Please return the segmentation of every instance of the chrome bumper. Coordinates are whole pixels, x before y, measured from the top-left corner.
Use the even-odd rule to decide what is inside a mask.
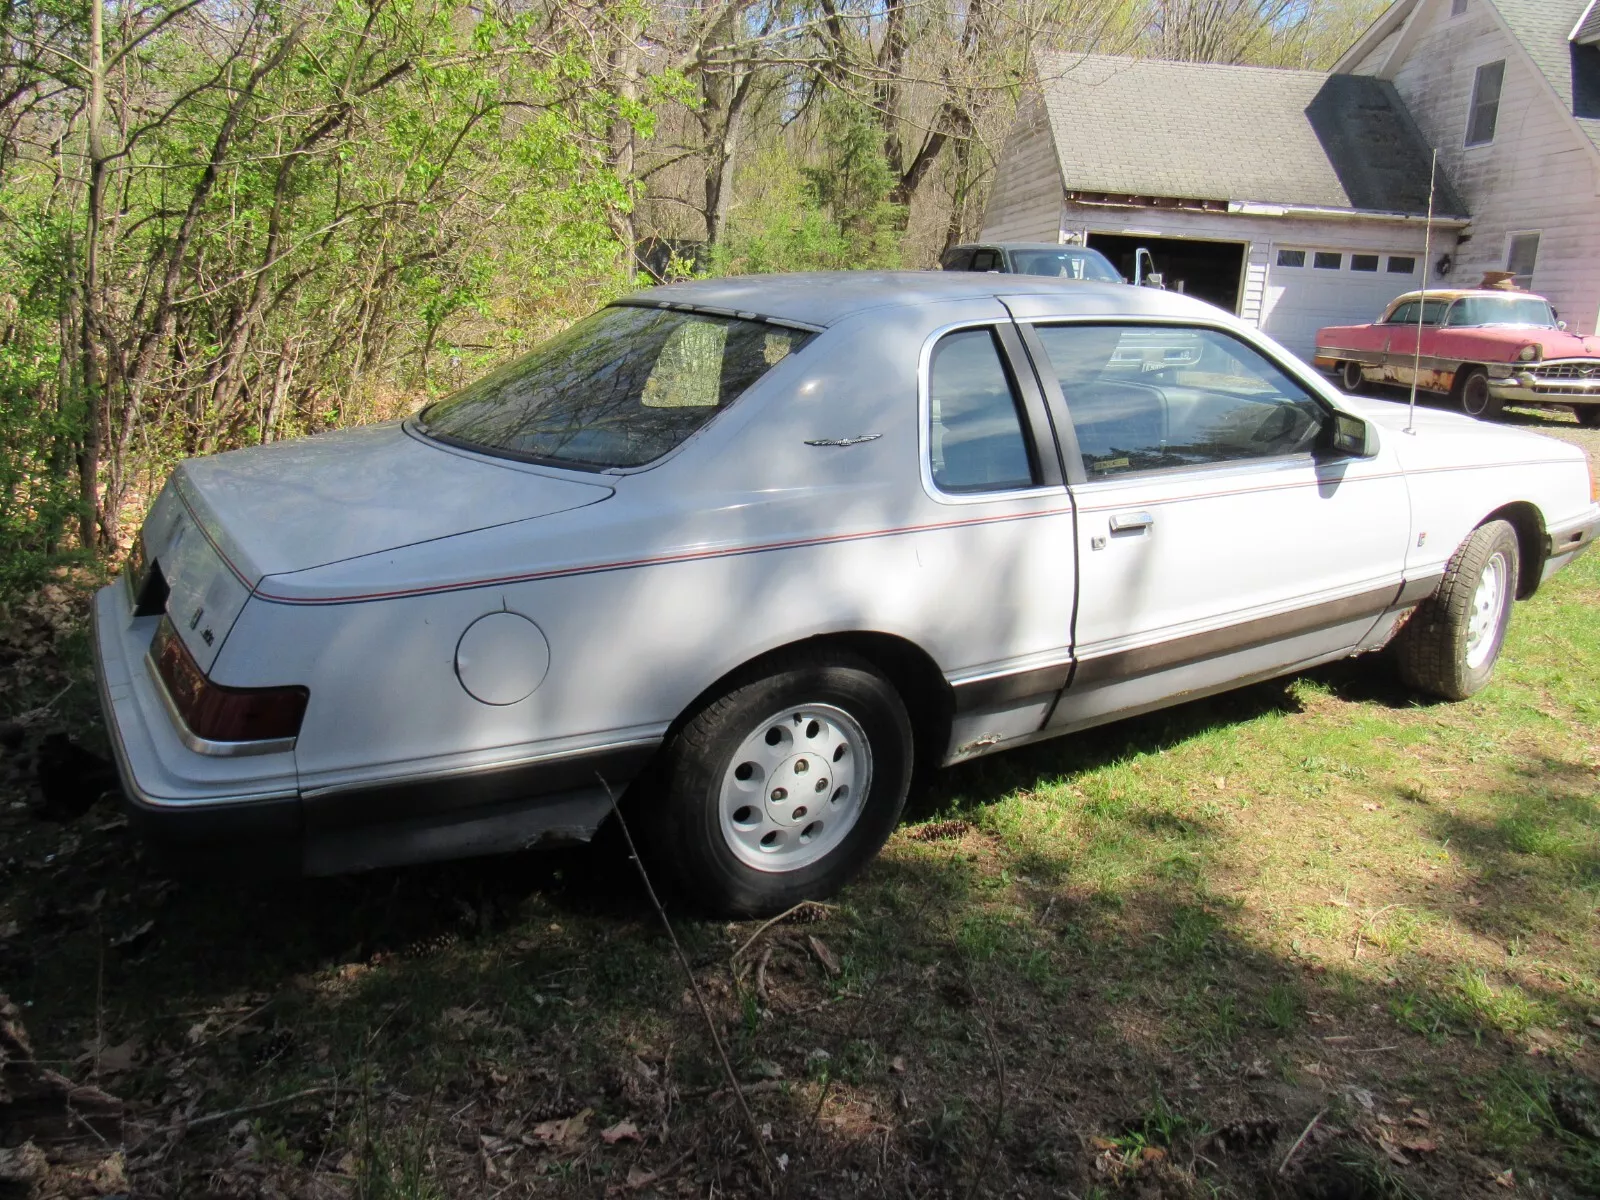
[[[1525,372],[1505,378],[1489,378],[1488,385],[1491,395],[1505,403],[1536,403],[1580,404],[1600,403],[1600,378],[1588,379],[1540,380]]]

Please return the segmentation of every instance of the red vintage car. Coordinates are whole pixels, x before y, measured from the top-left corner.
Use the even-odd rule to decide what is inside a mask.
[[[1355,391],[1365,382],[1410,386],[1414,378],[1420,390],[1448,395],[1466,414],[1492,420],[1507,403],[1570,406],[1583,426],[1600,429],[1600,337],[1568,333],[1545,298],[1525,292],[1493,289],[1441,290],[1408,293],[1394,300],[1377,323],[1319,329],[1314,361],[1317,368],[1337,377],[1346,390]]]

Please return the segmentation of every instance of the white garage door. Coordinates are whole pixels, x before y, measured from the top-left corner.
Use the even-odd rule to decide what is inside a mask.
[[[1375,321],[1392,298],[1422,285],[1422,255],[1357,250],[1275,245],[1270,252],[1260,328],[1307,361],[1312,357],[1317,329],[1327,326]]]

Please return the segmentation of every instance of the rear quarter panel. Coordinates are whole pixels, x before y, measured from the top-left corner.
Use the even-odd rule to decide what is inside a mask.
[[[303,789],[452,769],[606,742],[657,737],[709,684],[764,651],[822,633],[866,630],[900,636],[922,647],[948,675],[1066,657],[1075,584],[1072,511],[1064,488],[972,503],[944,503],[923,489],[920,471],[918,356],[929,334],[947,323],[1005,319],[1000,304],[985,300],[879,310],[853,318],[774,370],[732,408],[656,468],[616,479],[616,496],[597,505],[264,581],[235,628],[219,664],[219,683],[245,683],[267,670],[306,683],[312,696],[296,755]],[[455,645],[472,620],[500,609],[521,613],[542,628],[552,659],[545,682],[525,700],[498,708],[471,699],[454,676]],[[865,436],[877,438],[851,447],[809,446],[807,440]]]

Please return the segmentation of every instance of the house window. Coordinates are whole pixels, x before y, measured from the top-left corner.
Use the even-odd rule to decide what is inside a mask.
[[[1351,258],[1351,271],[1376,273],[1379,268],[1379,256],[1374,254],[1354,254]]]
[[[1467,147],[1492,143],[1495,135],[1498,111],[1504,78],[1505,62],[1501,60],[1478,67],[1473,88],[1466,140]]]
[[[1458,17],[1464,15],[1467,10],[1469,0],[1452,0],[1451,13],[1451,17]]]
[[[1343,258],[1342,254],[1335,252],[1316,252],[1314,256],[1314,268],[1318,269],[1339,270],[1342,265]]]
[[[1541,236],[1537,232],[1513,233],[1509,240],[1506,269],[1513,273],[1513,280],[1518,287],[1531,290]]]
[[[1387,268],[1389,273],[1408,274],[1415,274],[1416,260],[1413,256],[1389,256]]]
[[[1306,252],[1302,250],[1281,249],[1278,253],[1277,260],[1277,265],[1281,267],[1304,268],[1306,260]]]

